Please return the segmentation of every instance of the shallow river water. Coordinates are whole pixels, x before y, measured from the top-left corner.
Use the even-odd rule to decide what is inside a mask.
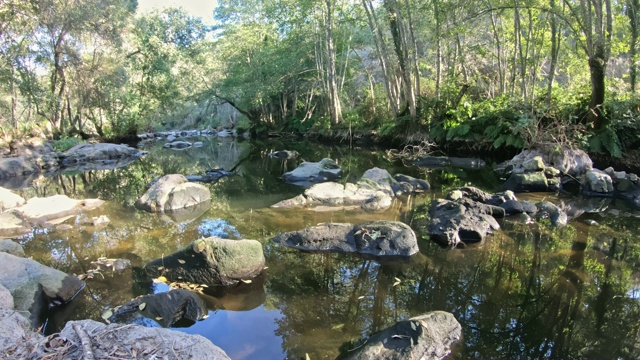
[[[176,330],[205,336],[235,359],[334,359],[343,351],[359,346],[358,340],[401,320],[433,310],[451,311],[462,325],[463,338],[450,358],[465,359],[530,359],[534,358],[589,359],[634,359],[640,357],[640,284],[638,280],[640,211],[620,201],[597,199],[588,204],[594,210],[572,220],[566,228],[555,229],[543,220],[531,225],[502,219],[502,229],[481,244],[451,251],[431,242],[420,230],[426,216],[423,205],[457,187],[470,184],[488,191],[498,191],[501,183],[490,169],[471,171],[451,169],[419,169],[388,160],[384,151],[324,146],[303,141],[270,140],[266,142],[210,140],[202,147],[178,151],[162,148],[161,143],[148,148],[149,155],[123,169],[61,175],[38,182],[17,192],[28,198],[63,193],[75,198],[100,197],[108,202],[88,216],[107,215],[112,222],[102,229],[84,225],[81,218],[70,219],[72,230],[39,230],[18,239],[30,257],[71,274],[81,274],[92,268],[90,262],[100,257],[131,259],[133,267],[121,274],[105,273],[87,280],[87,288],[76,300],[50,314],[45,331],[56,332],[69,320],[89,318],[100,321],[103,311],[141,295],[169,290],[167,285],[151,281],[142,268],[149,261],[175,252],[199,237],[215,235],[232,239],[255,239],[262,242],[268,268],[251,283],[228,288],[207,288],[202,296],[209,309],[209,318]],[[343,181],[355,181],[369,168],[376,167],[427,179],[434,188],[427,193],[396,201],[390,210],[375,214],[344,210],[324,212],[272,209],[268,206],[301,193],[303,189],[283,183],[281,174],[294,168],[301,160],[318,161],[324,157],[334,158],[343,170]],[[295,230],[325,222],[359,222],[376,219],[400,220],[412,226],[419,237],[420,253],[408,260],[379,262],[350,255],[304,253],[276,245],[269,240],[280,232]],[[146,213],[135,209],[133,204],[154,178],[170,173],[199,174],[218,166],[236,173],[209,185],[214,199],[210,208],[182,217]],[[534,200],[545,198],[560,204],[585,200],[566,195],[546,194],[521,194],[519,198]],[[282,149],[297,150],[302,155],[296,160],[281,160],[268,157],[269,152]],[[137,316],[131,321],[149,326],[160,326],[153,320]],[[586,225],[585,219],[597,220],[598,226]]]

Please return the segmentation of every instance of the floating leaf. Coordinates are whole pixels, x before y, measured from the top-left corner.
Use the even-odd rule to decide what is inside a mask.
[[[155,320],[159,320],[157,321],[162,320],[163,320],[163,317],[155,317]]]
[[[186,262],[186,261],[182,259],[178,259],[177,261],[181,264],[185,264]]]
[[[167,283],[168,281],[166,277],[162,276],[159,277],[152,280],[155,282],[158,283]]]
[[[146,306],[146,303],[140,303],[138,307],[140,311],[144,310]]]
[[[110,310],[108,310],[104,312],[101,316],[104,320],[106,320],[110,318],[113,314],[114,313]]]
[[[360,300],[362,299],[365,298],[365,296],[361,296],[356,299]]]
[[[200,287],[204,288],[208,288],[209,287],[205,284],[201,284]]]
[[[183,279],[183,277],[182,276],[178,276],[178,279]]]
[[[394,287],[400,284],[401,282],[401,280],[399,278],[395,277],[393,278],[396,280],[393,285]]]
[[[343,323],[341,324],[339,324],[332,327],[332,330],[337,330],[341,329],[346,325]]]
[[[165,269],[164,266],[161,266],[156,269],[160,271]]]
[[[307,354],[309,353],[305,353],[305,360],[311,360],[309,355]]]
[[[209,317],[209,315],[207,314],[203,316],[202,315],[202,319],[205,319]]]
[[[242,282],[246,284],[248,284],[252,283],[252,280],[247,280],[241,279]]]

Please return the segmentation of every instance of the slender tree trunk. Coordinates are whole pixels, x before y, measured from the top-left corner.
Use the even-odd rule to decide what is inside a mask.
[[[436,101],[440,99],[441,90],[442,68],[442,49],[440,28],[441,26],[440,21],[439,0],[433,0],[434,12],[435,24],[436,46],[436,74],[435,95]]]
[[[638,43],[639,22],[638,12],[640,8],[640,0],[628,0],[627,5],[627,15],[630,21],[631,38],[630,39],[630,83],[631,93],[635,95],[637,84],[637,80],[638,62],[639,58],[637,49]]]
[[[552,11],[550,14],[551,42],[551,51],[550,58],[549,71],[547,79],[547,88],[546,101],[549,106],[551,103],[552,91],[558,59],[560,43],[560,37],[558,33],[558,27],[556,15]],[[555,0],[550,0],[550,7],[552,10],[556,8]]]
[[[325,49],[326,53],[325,60],[327,64],[327,77],[329,92],[329,107],[331,122],[334,126],[342,122],[342,113],[337,82],[336,65],[336,54],[334,42],[333,25],[333,12],[334,12],[332,0],[325,0]]]

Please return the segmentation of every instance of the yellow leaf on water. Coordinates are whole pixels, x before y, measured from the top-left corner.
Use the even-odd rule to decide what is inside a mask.
[[[207,288],[209,287],[205,284],[201,284],[200,287]]]
[[[245,280],[241,279],[242,282],[246,284],[248,284],[252,283],[252,280]]]
[[[361,296],[356,299],[360,300],[362,299],[365,298],[365,296]]]
[[[159,320],[157,321],[164,319],[161,317],[155,317],[155,320]]]
[[[203,316],[202,319],[205,319],[209,317],[209,315],[207,314]]]
[[[113,314],[114,313],[110,310],[108,310],[104,312],[101,316],[104,320],[106,320],[110,318]]]
[[[154,279],[153,278],[153,282],[158,283],[167,283],[168,281],[166,277],[162,276],[159,277]]]
[[[140,311],[144,310],[146,306],[146,303],[140,303],[138,307]]]
[[[332,327],[332,330],[338,330],[344,327],[346,325],[343,323],[341,324],[339,324]]]
[[[307,354],[309,353],[305,353],[305,360],[311,360],[309,355]]]
[[[187,262],[185,260],[179,259],[178,258],[178,262],[181,264],[185,264]]]

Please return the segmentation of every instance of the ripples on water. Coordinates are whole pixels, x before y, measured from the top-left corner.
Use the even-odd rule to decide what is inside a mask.
[[[148,156],[124,168],[62,175],[40,181],[19,192],[28,197],[65,193],[72,197],[98,197],[109,201],[93,215],[107,214],[112,223],[104,228],[76,225],[69,231],[35,231],[19,240],[34,259],[69,273],[82,274],[91,268],[90,261],[100,257],[131,259],[133,267],[121,274],[108,274],[87,281],[87,290],[76,300],[49,316],[47,332],[57,331],[69,320],[87,318],[98,320],[105,308],[117,306],[137,296],[168,290],[166,285],[153,283],[141,269],[146,262],[174,252],[201,236],[256,239],[263,243],[268,269],[254,282],[230,288],[210,289],[202,296],[209,308],[209,317],[192,326],[175,330],[204,335],[235,359],[334,358],[341,352],[358,346],[357,340],[401,320],[433,310],[451,311],[463,326],[464,339],[453,357],[487,359],[573,358],[590,359],[637,358],[640,354],[639,328],[640,320],[638,273],[640,254],[638,245],[639,211],[620,202],[600,198],[599,211],[585,214],[562,229],[553,229],[544,222],[530,225],[501,221],[503,229],[482,244],[462,250],[443,250],[418,231],[421,253],[405,261],[379,262],[342,254],[308,254],[277,246],[268,240],[279,232],[295,230],[323,222],[358,222],[376,219],[401,220],[413,226],[414,220],[425,215],[414,210],[455,187],[469,184],[495,192],[501,184],[491,171],[420,170],[385,160],[384,152],[296,143],[207,142],[203,147],[177,151],[154,146]],[[302,193],[302,189],[284,183],[279,177],[302,160],[317,161],[326,156],[335,159],[343,169],[345,180],[356,181],[365,170],[375,166],[427,179],[433,186],[432,192],[395,202],[392,209],[378,215],[352,211],[321,212],[269,209],[269,205]],[[173,173],[198,174],[219,167],[237,172],[209,185],[213,198],[210,208],[178,216],[150,214],[136,210],[132,205],[155,177]],[[301,155],[297,160],[270,159],[266,154],[281,149],[297,150]],[[553,194],[529,194],[520,196],[531,200],[573,201],[570,197],[559,199]],[[135,317],[134,322],[158,327],[153,320]],[[599,227],[584,224],[585,219],[597,220]]]

